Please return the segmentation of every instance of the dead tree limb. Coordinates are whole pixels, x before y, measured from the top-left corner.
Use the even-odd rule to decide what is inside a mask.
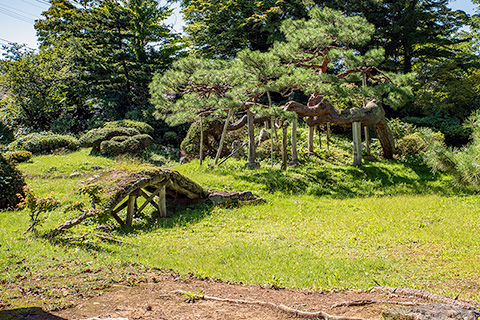
[[[398,301],[378,300],[357,300],[355,301],[346,301],[337,303],[331,306],[330,309],[332,309],[342,307],[362,306],[372,304],[391,304],[408,306],[412,306],[423,305],[420,303],[402,301]]]
[[[56,236],[64,231],[73,227],[79,224],[89,217],[90,217],[98,213],[96,210],[84,210],[82,215],[81,215],[75,219],[68,221],[67,221],[56,228],[52,230],[43,236],[43,237],[48,239],[52,239]]]
[[[261,306],[286,313],[293,316],[310,319],[321,319],[328,320],[326,319],[345,320],[368,320],[364,318],[331,315],[322,311],[312,312],[303,311],[296,309],[283,305],[279,305],[269,302],[254,300],[246,300],[225,298],[221,298],[212,296],[204,295],[199,295],[197,299],[207,300],[221,302],[238,304],[253,305]],[[182,290],[176,290],[171,293],[181,294],[185,295],[189,293]]]
[[[407,288],[386,287],[380,286],[376,286],[371,290],[386,292],[394,294],[398,294],[410,296],[414,296],[418,298],[422,298],[439,303],[447,304],[461,307],[467,309],[472,309],[480,307],[480,303],[475,301],[467,302],[455,299],[450,298],[422,290]]]

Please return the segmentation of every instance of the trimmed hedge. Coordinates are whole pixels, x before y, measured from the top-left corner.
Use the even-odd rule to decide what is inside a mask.
[[[141,135],[130,136],[132,137],[124,136],[115,137],[110,140],[101,142],[100,149],[101,153],[105,155],[112,156],[129,153],[135,153],[145,149],[147,147],[153,142],[152,136],[145,134],[139,134]]]
[[[17,163],[25,162],[31,159],[32,155],[32,153],[28,151],[12,151],[10,152],[6,152],[5,154],[5,158],[10,161]]]
[[[110,129],[121,128],[132,128],[138,130],[140,134],[141,133],[146,134],[150,134],[154,132],[154,128],[148,124],[143,122],[131,120],[117,120],[119,121],[114,121],[105,123],[103,127],[104,128]]]
[[[25,184],[24,178],[19,170],[15,166],[12,162],[6,160],[2,154],[0,154],[0,209],[13,208],[19,203],[24,195],[23,188]],[[21,197],[17,196],[20,195]]]
[[[79,143],[81,147],[92,147],[92,151],[100,151],[100,146],[102,142],[110,140],[117,136],[133,136],[141,134],[137,129],[131,128],[124,128],[120,127],[118,128],[98,128],[90,130],[86,133],[79,139]]]
[[[55,134],[51,132],[42,132],[38,133],[32,133],[21,137],[9,144],[8,149],[11,151],[28,151],[34,154],[47,154],[59,149],[66,149],[70,151],[77,150],[79,147],[78,140],[74,137],[70,135],[65,135]]]

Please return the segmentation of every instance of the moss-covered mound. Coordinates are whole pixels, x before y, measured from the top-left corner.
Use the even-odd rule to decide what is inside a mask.
[[[8,145],[8,149],[11,151],[28,151],[34,154],[48,154],[54,151],[59,150],[65,150],[74,151],[79,148],[78,141],[76,138],[70,135],[65,135],[57,134],[50,132],[42,132],[38,133],[33,133],[20,137]]]
[[[20,201],[20,197],[17,195],[23,195],[23,186],[26,184],[21,173],[10,161],[6,160],[2,154],[0,154],[0,209],[12,208],[16,206]]]
[[[175,171],[162,169],[153,167],[146,167],[139,171],[131,171],[119,169],[114,169],[104,172],[100,175],[88,180],[81,186],[80,191],[90,195],[101,208],[105,212],[109,212],[115,208],[122,200],[135,190],[143,189],[150,193],[161,184],[166,184],[167,193],[172,200],[179,197],[194,199],[203,199],[208,196],[208,192],[199,185],[193,181]]]
[[[80,147],[92,147],[92,151],[100,151],[101,142],[110,140],[115,137],[120,136],[133,136],[141,134],[137,129],[131,128],[124,128],[120,127],[118,128],[99,128],[90,130],[83,135],[79,140]]]

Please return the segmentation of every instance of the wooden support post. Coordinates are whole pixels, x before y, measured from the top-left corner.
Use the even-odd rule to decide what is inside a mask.
[[[160,186],[158,194],[158,199],[159,197],[158,204],[158,208],[160,215],[160,217],[165,218],[167,217],[166,200],[166,188],[165,184],[164,184]]]
[[[370,145],[369,128],[368,126],[364,126],[365,145],[366,155],[371,156]]]
[[[287,166],[287,134],[288,122],[285,121],[282,125],[282,164],[281,166],[282,170],[286,170]]]
[[[327,127],[326,138],[327,146],[327,150],[329,150],[330,140],[330,124],[331,123],[327,122]]]
[[[203,122],[203,116],[200,116],[200,142],[199,159],[199,165],[202,166],[203,158],[203,147],[204,139]]]
[[[312,126],[308,126],[308,153],[314,153],[313,141],[314,133],[314,127]]]
[[[131,195],[130,193],[128,200],[127,213],[126,220],[125,224],[128,226],[132,226],[133,216],[135,210],[136,204],[137,195],[133,193]]]
[[[292,156],[292,165],[295,166],[299,164],[297,148],[297,126],[298,120],[296,115],[295,117],[292,121],[291,134]]]
[[[233,108],[230,108],[228,112],[227,116],[222,133],[219,145],[216,156],[214,162],[214,167],[216,166],[218,162],[222,151],[225,138],[225,137],[229,123],[231,116],[233,113]]]
[[[352,124],[353,140],[353,150],[354,156],[353,165],[355,166],[359,166],[362,164],[361,133],[361,123],[359,122],[355,122]]]
[[[247,167],[254,168],[256,167],[256,161],[255,163],[256,155],[255,156],[256,148],[255,144],[254,123],[254,117],[252,112],[249,108],[247,111],[248,127],[249,146],[248,157],[248,162],[246,165]]]
[[[318,139],[319,143],[319,148],[321,151],[322,147],[322,130],[319,124],[317,127],[318,138],[319,140]]]

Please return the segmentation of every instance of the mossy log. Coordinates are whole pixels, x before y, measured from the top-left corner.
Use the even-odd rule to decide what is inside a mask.
[[[329,101],[319,94],[313,94],[306,105],[300,103],[295,101],[290,101],[284,106],[284,110],[295,112],[299,115],[305,118],[306,123],[311,127],[327,123],[331,123],[343,126],[350,126],[355,122],[361,122],[363,126],[373,126],[376,132],[378,138],[382,146],[383,153],[383,157],[387,159],[392,158],[395,150],[394,139],[386,122],[384,109],[373,100],[367,103],[365,107],[346,109],[344,110],[335,108]]]

